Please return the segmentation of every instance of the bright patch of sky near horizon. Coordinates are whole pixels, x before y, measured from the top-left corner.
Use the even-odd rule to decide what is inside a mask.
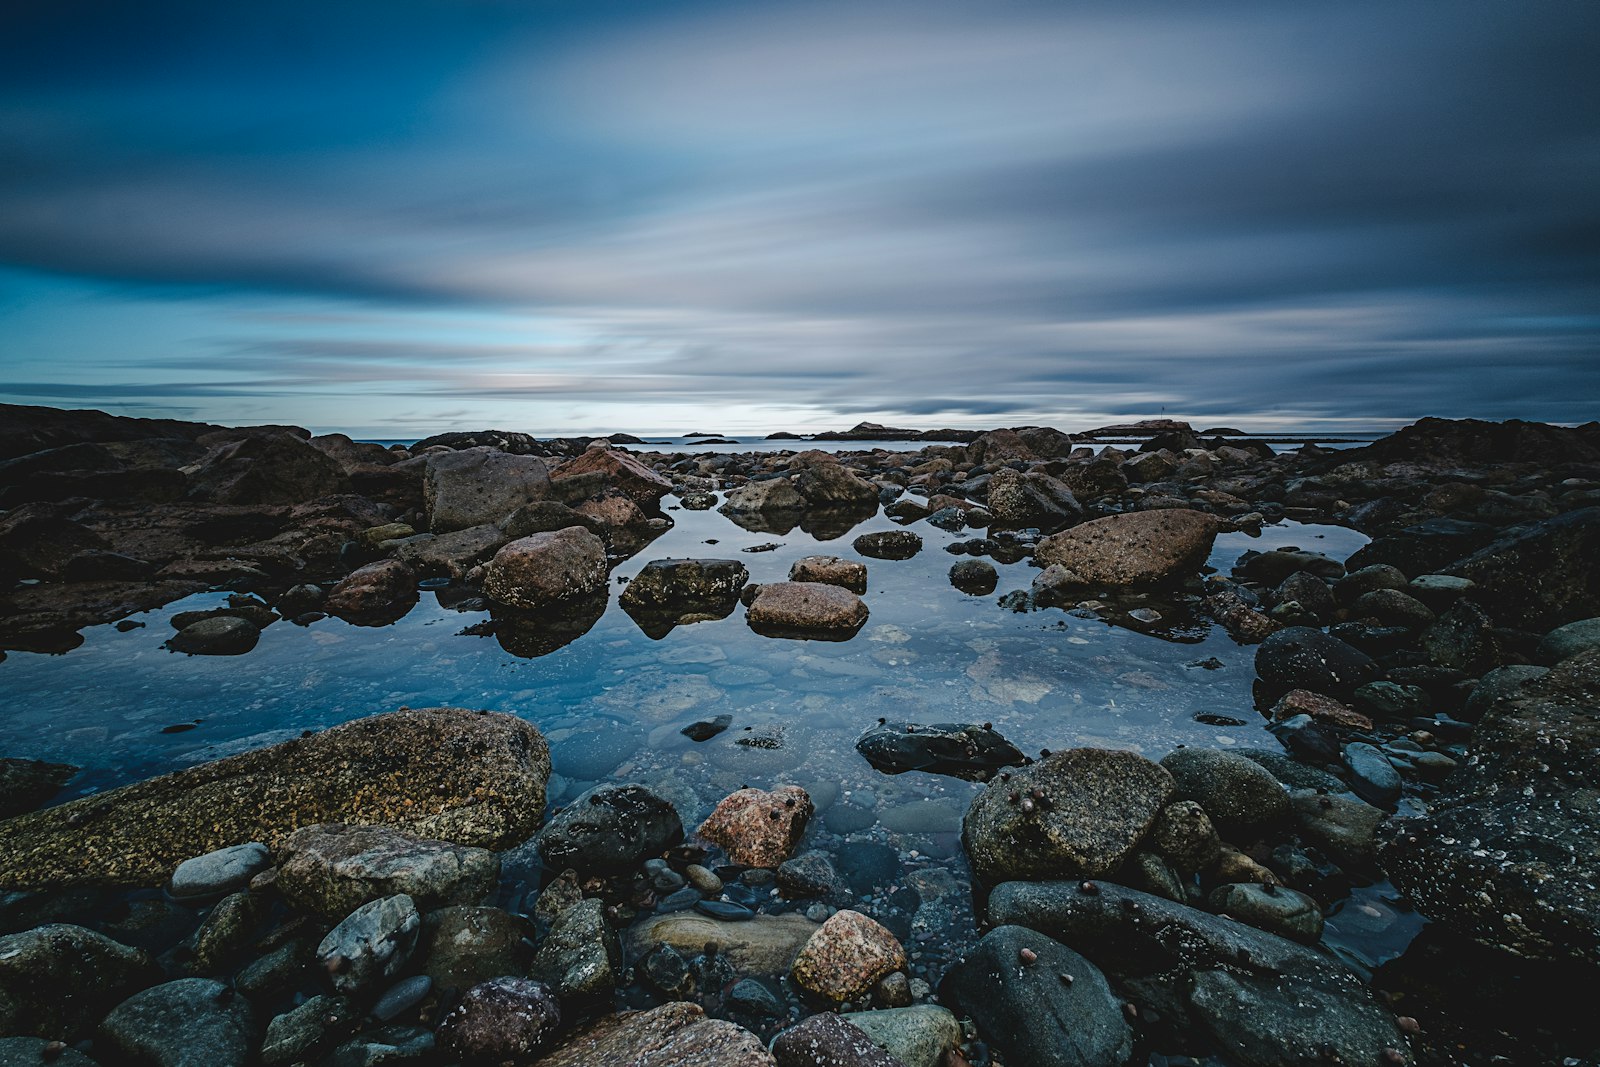
[[[1049,422],[1069,427],[1161,413],[1248,428],[1373,428],[1425,414],[1584,421],[1600,394],[1600,8],[1574,3],[1424,5],[795,3],[369,3],[251,7],[163,1],[137,7],[67,1],[0,20],[0,400],[238,423],[280,421],[388,438],[487,424],[538,432],[830,430],[864,419],[925,427]]]

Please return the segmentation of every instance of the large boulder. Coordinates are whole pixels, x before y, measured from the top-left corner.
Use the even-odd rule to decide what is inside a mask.
[[[71,924],[52,924],[0,937],[0,1034],[25,1035],[71,1041],[86,1033],[112,1005],[160,976],[148,954],[91,930]]]
[[[538,1061],[539,1067],[596,1067],[601,1064],[636,1065],[643,1067],[692,1064],[696,1067],[775,1067],[775,1061],[757,1036],[730,1022],[708,1019],[697,1005],[679,1002],[644,1011],[606,1017],[568,1038],[563,1044]]]
[[[87,797],[0,823],[0,889],[33,889],[69,885],[160,885],[183,860],[226,846],[258,840],[275,849],[298,827],[322,822],[383,823],[425,837],[496,849],[524,839],[539,825],[550,768],[547,745],[536,727],[513,715],[446,708],[405,710],[364,718],[311,735]]]
[[[773,478],[751,481],[728,493],[719,511],[727,515],[795,512],[805,509],[807,501],[787,478]]]
[[[575,526],[561,530],[531,535],[502,546],[488,566],[483,588],[486,595],[503,605],[526,610],[539,610],[595,594],[605,587],[608,573],[604,542],[586,529]]]
[[[863,601],[854,593],[835,585],[807,582],[779,582],[760,586],[747,611],[748,624],[759,632],[776,636],[806,636],[842,639],[853,636],[865,622],[869,613]]]
[[[290,432],[246,436],[217,446],[189,470],[189,499],[216,504],[294,504],[350,491],[350,481],[337,461]]]
[[[386,625],[406,615],[419,599],[416,575],[400,560],[386,559],[362,566],[336,584],[329,592],[323,604],[326,612],[360,625]]]
[[[1600,507],[1591,507],[1511,528],[1485,547],[1440,572],[1476,582],[1469,596],[1486,609],[1498,625],[1542,633],[1565,623],[1600,615]]]
[[[1179,1034],[1206,1034],[1229,1062],[1249,1067],[1317,1067],[1329,1063],[1405,1065],[1414,1062],[1394,1016],[1377,1002],[1361,978],[1330,955],[1234,921],[1112,883],[1014,882],[998,886],[988,899],[987,914],[990,923],[1024,925],[1071,946],[1101,968],[1142,1010]]]
[[[1379,854],[1380,866],[1423,914],[1457,933],[1529,958],[1600,963],[1600,722],[1600,649],[1579,655],[1513,689],[1487,708],[1473,735],[1472,752],[1426,815],[1391,822]]]
[[[399,894],[410,895],[423,910],[445,905],[477,903],[494,891],[500,863],[490,850],[419,838],[386,826],[350,826],[336,823],[307,826],[290,834],[280,850],[276,889],[285,900],[301,910],[313,911],[331,919],[341,918],[368,901]]]
[[[740,592],[749,578],[747,567],[734,559],[663,559],[650,561],[629,581],[620,598],[620,605],[648,636],[659,640],[676,626],[725,618],[736,608]]]
[[[602,481],[619,491],[645,510],[655,510],[660,499],[673,489],[671,483],[635,457],[625,452],[603,448],[590,448],[576,458],[562,465],[556,472],[558,482],[578,478],[584,475],[599,475]]]
[[[878,489],[826,453],[800,453],[799,455],[816,458],[803,466],[795,479],[795,487],[807,503],[815,507],[855,508],[874,507],[878,504]]]
[[[976,876],[991,884],[1014,879],[1100,877],[1111,874],[1131,855],[1175,792],[1173,778],[1164,768],[1136,754],[1118,750],[1080,748],[1055,753],[993,781],[973,801],[963,821],[963,842]]]
[[[1037,1067],[1114,1067],[1131,1061],[1133,1037],[1122,1010],[1122,1005],[1099,968],[1070,948],[1034,930],[1015,925],[1002,925],[988,932],[951,973],[946,984],[959,1006],[977,1022],[980,1033],[1000,1049],[1009,1061]]]
[[[423,483],[424,497],[432,532],[439,534],[502,521],[524,504],[549,496],[550,478],[545,462],[534,456],[516,455],[489,447],[475,447],[458,451],[434,453],[427,457]]]
[[[1062,565],[1074,585],[1115,588],[1155,584],[1190,576],[1206,561],[1220,527],[1213,515],[1186,509],[1166,509],[1154,511],[1125,513],[1093,520],[1043,539],[1036,548],[1035,559],[1041,566]]]
[[[1083,509],[1069,488],[1062,482],[1042,472],[1022,473],[1007,467],[1003,467],[994,473],[988,484],[987,508],[999,522],[1016,525],[1051,527],[1082,518]]]

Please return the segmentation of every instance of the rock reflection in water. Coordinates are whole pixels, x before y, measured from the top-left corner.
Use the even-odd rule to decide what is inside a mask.
[[[501,647],[513,656],[529,659],[550,655],[588,633],[605,613],[608,601],[606,590],[543,611],[524,611],[496,604],[490,609],[494,636]]]

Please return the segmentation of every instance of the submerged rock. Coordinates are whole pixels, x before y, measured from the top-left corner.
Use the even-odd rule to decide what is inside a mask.
[[[76,766],[36,760],[0,758],[0,820],[36,809],[56,794],[79,770]]]
[[[312,735],[76,800],[0,823],[0,888],[21,889],[71,885],[160,885],[184,859],[222,847],[258,840],[276,848],[295,827],[317,822],[384,823],[428,837],[485,847],[501,847],[526,837],[538,823],[549,773],[548,749],[537,729],[522,719],[500,713],[435,708],[400,711],[364,718]]]
[[[1108,883],[1097,883],[1091,893],[1075,882],[1011,883],[998,886],[989,898],[987,913],[991,923],[1024,925],[1071,945],[1103,969],[1141,1008],[1155,1014],[1177,1032],[1196,1031],[1207,1035],[1230,1061],[1249,1067],[1318,1066],[1331,1062],[1404,1065],[1413,1062],[1394,1016],[1378,1004],[1362,979],[1332,957],[1261,930],[1158,897]]]
[[[1041,540],[1034,557],[1041,566],[1061,565],[1075,585],[1117,588],[1161,583],[1196,573],[1209,554],[1220,526],[1215,516],[1183,508],[1118,514],[1096,519]]]
[[[1023,753],[988,725],[949,723],[920,724],[901,722],[883,722],[869,729],[856,743],[856,749],[876,769],[893,775],[914,769],[976,781],[986,781],[1003,768],[1023,765],[1029,761]]]
[[[963,843],[977,877],[992,884],[1018,878],[1102,877],[1115,871],[1139,844],[1164,806],[1173,798],[1175,786],[1171,775],[1162,767],[1132,752],[1083,748],[1053,754],[993,782],[972,803],[963,822]]]
[[[1043,934],[1019,925],[1001,925],[990,931],[950,974],[946,987],[963,1010],[974,1018],[981,1033],[1005,1054],[1007,1061],[1039,1067],[1109,1067],[1130,1062],[1134,1040],[1120,1004],[1100,969],[1073,950]]]
[[[819,924],[797,913],[759,914],[746,921],[734,923],[724,922],[695,913],[678,912],[649,919],[627,932],[631,956],[643,956],[658,944],[668,945],[685,956],[694,956],[711,946],[739,972],[772,976],[788,973],[797,954],[819,928]]]

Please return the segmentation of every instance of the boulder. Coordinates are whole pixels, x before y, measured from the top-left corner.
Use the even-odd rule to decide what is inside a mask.
[[[528,956],[523,940],[530,932],[525,921],[500,908],[485,906],[451,906],[425,914],[419,948],[424,973],[441,989],[466,989],[499,976],[526,973]]]
[[[723,504],[718,510],[727,515],[796,512],[806,509],[807,501],[787,478],[773,478],[749,482],[728,493]]]
[[[813,810],[812,802],[804,788],[787,784],[770,791],[747,788],[739,790],[723,799],[697,830],[698,836],[723,847],[733,863],[752,867],[775,868],[787,858],[803,835]]]
[[[1414,1062],[1394,1017],[1376,1001],[1364,981],[1335,958],[1275,935],[1159,897],[1103,882],[1094,884],[1092,893],[1076,882],[1009,883],[998,886],[988,900],[987,913],[990,923],[1025,925],[1071,946],[1100,967],[1141,1008],[1178,1033],[1195,1032],[1207,1035],[1227,1060],[1247,1067],[1316,1066],[1332,1062],[1405,1065]]]
[[[600,785],[584,793],[554,815],[535,839],[534,846],[546,866],[554,870],[571,868],[584,873],[626,871],[665,851],[683,840],[683,826],[673,804],[641,784]]]
[[[290,834],[280,848],[276,890],[291,906],[335,919],[372,900],[404,893],[422,910],[448,905],[477,903],[495,891],[500,864],[492,851],[417,837],[386,826],[350,826],[336,823],[307,826]]]
[[[266,846],[258,842],[222,848],[184,861],[174,871],[168,886],[169,892],[176,898],[203,899],[244,889],[252,878],[271,864],[271,856]]]
[[[1068,486],[1055,478],[1041,472],[1021,473],[1006,466],[994,472],[988,485],[987,500],[988,509],[998,522],[1016,526],[1053,527],[1083,518],[1084,511]]]
[[[519,977],[500,977],[469,988],[458,1006],[441,1021],[437,1033],[439,1045],[448,1054],[470,1063],[520,1062],[531,1058],[549,1044],[561,1020],[560,1006],[552,990],[542,983]]]
[[[419,598],[416,574],[400,560],[387,559],[362,566],[336,584],[329,592],[321,610],[360,625],[385,625],[401,618],[415,606]]]
[[[872,1042],[908,1067],[940,1067],[948,1053],[959,1048],[963,1038],[960,1022],[949,1009],[931,1004],[881,1010],[851,1012],[843,1018],[865,1034]]]
[[[1262,683],[1273,696],[1295,689],[1305,689],[1342,698],[1347,697],[1357,688],[1379,676],[1380,668],[1369,656],[1335,637],[1311,627],[1295,626],[1280,630],[1266,638],[1257,650],[1254,667]]]
[[[809,556],[796,561],[792,566],[789,575],[790,582],[830,584],[838,586],[858,595],[866,593],[868,573],[866,566],[860,562],[844,560],[833,556]]]
[[[876,508],[878,501],[878,489],[826,453],[801,453],[821,457],[801,468],[794,481],[795,488],[810,506],[825,508]]]
[[[842,640],[853,636],[865,622],[869,613],[863,601],[853,593],[838,586],[811,582],[779,582],[760,586],[747,611],[747,621],[753,630],[771,636],[803,636]]]
[[[869,917],[853,910],[841,910],[832,915],[806,942],[791,967],[790,975],[796,985],[807,993],[833,1004],[860,1000],[882,978],[905,967],[908,961],[904,949],[890,931]]]
[[[258,840],[276,849],[296,827],[322,822],[383,823],[426,837],[495,849],[523,839],[534,830],[542,813],[549,770],[548,747],[537,729],[522,719],[500,713],[435,708],[406,710],[364,718],[312,735],[83,798],[0,823],[0,889],[33,889],[70,885],[160,885],[184,859],[225,846]]]
[[[949,573],[949,581],[953,587],[968,595],[986,596],[994,591],[998,583],[998,573],[993,565],[984,560],[963,560],[951,566]]]
[[[122,1057],[121,1062],[154,1064],[160,1067],[244,1067],[252,1057],[258,1042],[257,1022],[250,1003],[219,981],[190,977],[149,988],[128,998],[107,1016],[101,1026],[101,1041]]]
[[[600,474],[606,484],[616,489],[646,511],[655,511],[660,499],[673,489],[671,482],[628,453],[607,448],[591,448],[563,465],[556,471],[557,482],[564,481],[588,474]]]
[[[350,481],[338,462],[292,433],[271,433],[229,441],[214,448],[188,470],[189,500],[223,505],[266,504],[295,504],[350,491]]]
[[[601,1064],[634,1065],[693,1065],[697,1067],[775,1067],[775,1062],[758,1037],[731,1022],[707,1019],[699,1006],[682,1002],[663,1005],[657,1008],[607,1017],[579,1031],[538,1062],[539,1067],[596,1067]]]
[[[1422,913],[1453,932],[1531,959],[1600,962],[1600,782],[1600,649],[1571,658],[1487,708],[1473,735],[1471,754],[1425,815],[1391,821],[1378,854],[1381,867]]]
[[[991,884],[1017,878],[1101,877],[1114,872],[1139,844],[1176,789],[1171,775],[1162,767],[1132,752],[1082,748],[1055,753],[993,781],[974,799],[963,822],[963,843],[977,877]]]
[[[190,655],[241,655],[253,650],[260,638],[261,632],[257,626],[244,619],[231,616],[218,616],[198,620],[183,627],[168,640],[165,646],[172,651]]]
[[[1288,794],[1274,776],[1260,765],[1237,753],[1219,750],[1184,747],[1176,750],[1162,759],[1161,764],[1173,777],[1178,798],[1198,801],[1224,838],[1244,844],[1288,822],[1290,811]]]
[[[408,962],[419,938],[421,919],[410,896],[400,894],[366,903],[339,922],[318,945],[316,952],[318,965],[330,976],[336,991],[351,996],[373,993],[380,983],[397,975]]]
[[[1220,527],[1215,516],[1186,509],[1165,509],[1156,511],[1124,513],[1096,519],[1045,538],[1036,548],[1035,557],[1040,566],[1061,565],[1075,585],[1114,588],[1157,584],[1193,575],[1206,560]]]
[[[112,1005],[160,977],[148,954],[78,925],[51,924],[0,937],[0,1033],[72,1041],[87,1033]]]
[[[341,996],[317,994],[297,1007],[275,1017],[268,1023],[261,1051],[261,1062],[273,1066],[301,1062],[307,1062],[334,1042],[348,1036],[359,1021],[347,999]]]
[[[737,605],[740,592],[748,580],[748,570],[737,560],[711,559],[664,559],[649,562],[629,581],[620,598],[620,604],[648,636],[658,639],[679,625],[718,620],[729,616]]]
[[[1600,507],[1586,507],[1548,519],[1512,527],[1472,555],[1440,569],[1441,573],[1468,579],[1477,584],[1469,596],[1486,610],[1498,625],[1542,633],[1562,624],[1600,615]]]
[[[1121,1002],[1098,967],[1068,947],[1036,931],[1017,925],[1001,925],[987,933],[948,976],[946,986],[957,1004],[978,1023],[979,1033],[1004,1053],[1006,1060],[1036,1067],[1111,1067],[1132,1061],[1133,1036],[1123,1014]]]
[[[1547,633],[1540,641],[1535,654],[1540,662],[1553,665],[1586,651],[1600,647],[1600,618],[1589,618],[1566,624]]]
[[[1195,800],[1180,800],[1163,807],[1149,834],[1148,844],[1180,874],[1190,875],[1210,868],[1221,855],[1222,845],[1213,823],[1204,808]]]
[[[557,531],[536,534],[508,543],[498,551],[488,566],[483,587],[486,595],[503,605],[524,610],[545,609],[596,594],[605,588],[608,572],[604,542],[586,529],[576,526]]]
[[[423,482],[424,499],[432,532],[439,534],[500,522],[524,504],[547,497],[550,491],[550,476],[545,463],[537,457],[514,454],[483,446],[427,455]]]
[[[904,560],[915,556],[923,546],[922,538],[914,532],[903,530],[894,530],[863,534],[854,539],[853,546],[858,553],[867,557],[889,560]]]
[[[1248,882],[1218,886],[1209,895],[1208,904],[1211,909],[1260,929],[1307,944],[1317,944],[1320,940],[1324,924],[1321,906],[1312,898],[1295,890],[1273,883]]]
[[[491,557],[501,547],[514,538],[497,526],[490,523],[439,534],[422,534],[407,538],[393,548],[395,558],[419,575],[463,578],[479,563]]]

